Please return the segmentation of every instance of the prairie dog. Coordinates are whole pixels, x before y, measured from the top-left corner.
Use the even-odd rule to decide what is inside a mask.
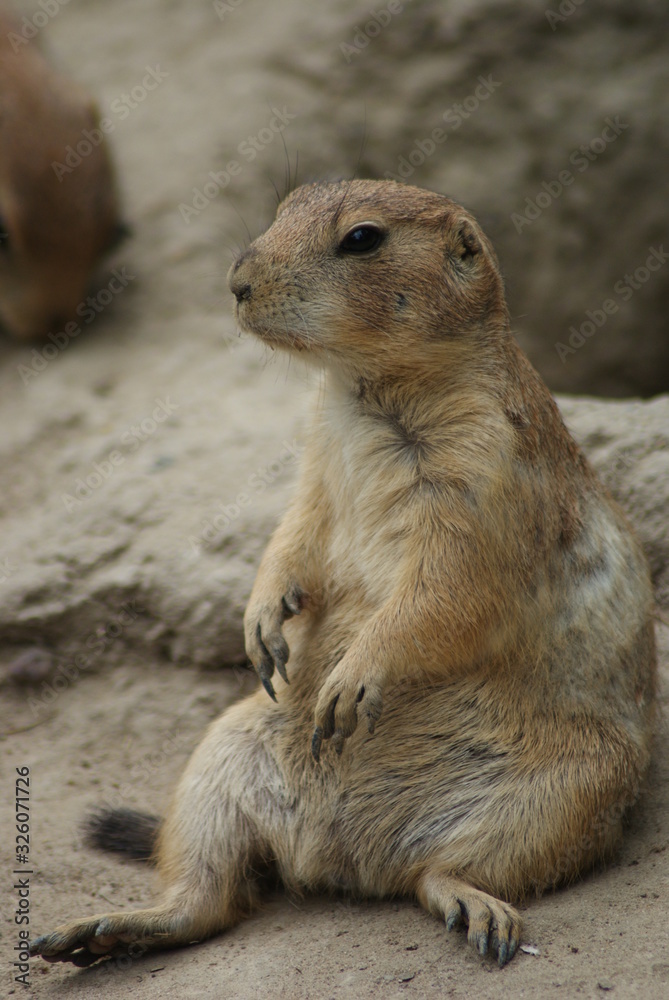
[[[303,355],[324,371],[294,500],[264,553],[245,616],[247,651],[265,687],[227,711],[211,725],[184,772],[154,848],[165,892],[153,908],[74,921],[34,941],[33,953],[82,965],[132,944],[142,948],[189,943],[229,928],[254,907],[260,889],[249,873],[272,868],[292,890],[346,890],[365,896],[412,896],[450,928],[464,922],[471,944],[503,965],[514,956],[522,926],[513,901],[573,879],[613,851],[648,762],[654,699],[653,600],[646,561],[633,532],[569,435],[552,397],[511,336],[500,274],[493,250],[472,216],[447,197],[393,182],[354,181],[298,187],[281,205],[275,223],[236,260],[228,274],[240,326],[273,347]]]
[[[0,7],[0,326],[18,338],[37,337],[62,330],[84,298],[90,273],[99,257],[116,241],[117,234],[122,231],[112,168],[94,102],[78,85],[53,72],[33,42],[25,39],[13,17]],[[52,164],[65,162],[68,146],[91,150],[68,172],[57,174]],[[97,144],[87,140],[85,132],[89,135],[103,139]]]

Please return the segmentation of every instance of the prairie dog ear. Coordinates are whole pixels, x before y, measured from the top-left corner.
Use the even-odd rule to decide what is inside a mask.
[[[482,248],[481,242],[472,224],[468,220],[463,220],[457,227],[456,234],[455,253],[462,259],[471,258],[481,252]]]

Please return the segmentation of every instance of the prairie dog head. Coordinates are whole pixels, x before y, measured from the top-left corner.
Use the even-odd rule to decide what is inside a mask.
[[[84,300],[93,267],[121,229],[112,167],[94,103],[78,85],[52,72],[33,43],[13,52],[7,40],[7,32],[16,26],[0,12],[0,327],[19,338],[39,337],[56,331],[75,316],[76,307]]]
[[[300,352],[320,366],[340,368],[353,376],[387,376],[446,364],[479,342],[506,327],[507,316],[501,279],[493,250],[473,218],[463,208],[444,196],[395,182],[359,180],[332,184],[320,183],[299,187],[279,207],[275,222],[233,263],[227,279],[236,300],[236,316],[241,328],[273,347]]]

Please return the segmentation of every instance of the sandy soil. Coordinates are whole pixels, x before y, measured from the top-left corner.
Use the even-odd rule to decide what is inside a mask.
[[[10,552],[0,663],[4,669],[32,642],[63,653],[120,615],[127,602],[137,600],[138,618],[86,671],[33,711],[34,688],[2,687],[1,795],[8,823],[12,818],[16,768],[30,767],[31,862],[30,929],[35,935],[70,917],[112,908],[137,907],[151,898],[152,871],[95,854],[83,847],[76,826],[89,806],[105,802],[162,812],[177,775],[208,721],[255,683],[241,666],[215,672],[181,666],[231,664],[240,659],[239,616],[257,556],[283,498],[287,479],[280,475],[219,543],[195,556],[188,543],[216,499],[232,500],[257,466],[265,468],[299,432],[305,395],[302,375],[268,367],[255,345],[236,347],[223,280],[232,244],[245,238],[237,207],[254,232],[269,219],[274,197],[268,177],[281,180],[285,158],[279,138],[244,166],[227,199],[217,195],[187,223],[179,210],[214,171],[222,171],[246,136],[258,134],[272,116],[267,104],[307,116],[317,102],[308,71],[310,26],[305,26],[306,0],[288,6],[244,0],[219,19],[210,5],[164,0],[72,0],[40,31],[41,39],[57,61],[97,94],[103,110],[159,63],[169,76],[117,125],[112,140],[134,236],[114,263],[138,275],[129,291],[29,386],[17,378],[17,366],[31,364],[31,347],[0,343],[0,396],[3,553]],[[459,932],[450,933],[411,902],[271,898],[262,912],[225,936],[189,949],[81,971],[36,961],[31,967],[29,991],[13,981],[16,900],[12,827],[3,845],[2,995],[56,998],[342,997],[578,997],[664,995],[669,992],[669,732],[662,718],[649,783],[616,862],[569,889],[526,903],[525,945],[535,946],[503,970],[475,956]],[[179,405],[175,420],[129,458],[115,481],[68,519],[59,495],[167,392]],[[331,31],[333,53],[351,35],[351,5],[337,1],[318,14],[320,31]],[[663,700],[666,704],[669,641],[663,629]],[[300,48],[301,72],[289,75],[291,46]],[[354,162],[359,136],[355,131],[341,140]],[[380,120],[386,112],[382,92],[375,95]],[[38,4],[21,3],[21,11],[34,12]],[[248,522],[251,540],[240,547]]]
[[[526,922],[525,943],[536,947],[538,954],[521,953],[505,970],[475,956],[461,932],[450,932],[411,902],[272,898],[261,913],[228,934],[187,950],[143,957],[120,967],[114,963],[83,971],[39,962],[32,965],[30,995],[37,998],[88,997],[189,1000],[195,998],[456,997],[517,997],[596,998],[607,988],[623,998],[665,994],[669,983],[669,939],[667,934],[669,770],[669,733],[662,727],[648,788],[615,863],[574,886],[521,907]],[[76,825],[89,806],[108,803],[161,812],[171,787],[205,724],[253,683],[244,670],[200,674],[159,664],[132,663],[72,685],[53,706],[53,715],[38,728],[9,737],[3,744],[3,795],[10,804],[14,785],[13,767],[30,766],[34,874],[31,878],[31,926],[38,932],[72,916],[146,904],[154,881],[147,867],[101,856],[82,848]],[[3,848],[5,914],[3,955],[8,964],[15,939],[10,852]],[[8,728],[21,710],[19,695],[2,711]],[[7,995],[22,995],[4,966],[2,973]]]

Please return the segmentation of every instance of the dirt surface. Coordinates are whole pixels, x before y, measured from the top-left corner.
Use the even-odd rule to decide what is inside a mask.
[[[2,848],[3,896],[1,995],[46,998],[355,997],[660,997],[669,991],[669,731],[663,714],[649,783],[616,862],[581,883],[523,906],[526,945],[535,946],[500,971],[411,902],[272,898],[262,912],[228,934],[189,949],[81,971],[33,962],[28,990],[13,980],[17,939],[13,814],[16,768],[30,767],[30,931],[36,935],[73,916],[145,904],[154,880],[148,868],[99,856],[83,847],[76,826],[88,807],[103,802],[162,812],[176,777],[209,720],[254,685],[242,666],[241,613],[263,545],[285,502],[296,467],[310,381],[306,374],[237,338],[223,279],[235,248],[269,221],[276,201],[271,181],[284,187],[284,139],[294,168],[298,148],[302,176],[352,173],[360,156],[363,120],[368,119],[367,172],[384,173],[423,131],[416,114],[441,68],[430,4],[419,4],[408,38],[424,36],[426,55],[406,104],[391,70],[393,51],[407,51],[398,27],[378,38],[377,59],[346,74],[342,43],[349,43],[368,6],[338,0],[317,10],[305,1],[240,0],[220,7],[174,0],[69,0],[36,34],[55,62],[93,91],[115,126],[110,136],[133,235],[100,270],[92,294],[105,290],[115,268],[128,276],[127,285],[75,339],[54,351],[0,339],[0,582],[1,786],[8,832]],[[566,417],[607,482],[629,511],[647,547],[664,620],[669,616],[669,398],[642,404],[563,400]],[[486,170],[510,176],[513,161],[458,146],[442,186],[475,210]],[[470,92],[478,41],[458,70],[449,62],[448,93],[432,98],[445,107]],[[669,695],[669,628],[660,625],[663,705]],[[467,5],[453,4],[444,43],[456,45]],[[659,302],[660,284],[635,299],[646,311]],[[620,262],[612,246],[609,266],[598,278],[603,289]],[[433,158],[418,181],[442,185]],[[141,91],[148,69],[165,74],[155,89]],[[351,93],[368,72],[372,85],[363,100]],[[590,285],[582,310],[605,296]],[[585,135],[606,101],[582,118]],[[36,3],[19,3],[22,16],[44,10]],[[503,17],[504,4],[487,3],[491,17]],[[554,300],[547,268],[545,314]],[[533,254],[518,243],[523,269]],[[117,103],[135,88],[134,107]],[[112,450],[122,458],[105,477]],[[580,347],[574,366],[597,342]],[[618,38],[611,24],[598,38]],[[233,159],[241,169],[225,180]],[[204,196],[212,171],[218,179]]]
[[[474,955],[461,932],[451,932],[411,902],[272,898],[258,915],[225,935],[187,950],[142,957],[129,964],[111,962],[85,971],[38,961],[31,966],[30,996],[42,998],[87,997],[187,1000],[191,998],[479,997],[483,1000],[502,997],[600,997],[603,986],[615,987],[615,997],[664,996],[669,984],[668,891],[669,736],[662,726],[646,794],[633,819],[618,859],[608,868],[567,889],[529,902],[521,908],[526,922],[524,943],[539,949],[537,954],[520,953],[504,971]],[[31,928],[38,933],[74,916],[144,905],[149,901],[153,876],[144,866],[98,855],[82,847],[76,826],[87,808],[98,804],[123,805],[160,813],[164,808],[171,786],[208,721],[249,686],[250,678],[240,669],[213,674],[137,662],[85,679],[62,693],[49,716],[38,728],[9,737],[3,744],[3,795],[11,803],[15,766],[31,768],[32,859],[35,874],[31,876]],[[15,902],[10,873],[15,867],[6,844],[3,850],[5,917],[3,931],[3,995],[24,995],[8,971],[17,929],[11,920]],[[5,704],[4,722],[9,728],[22,709],[20,695]]]

